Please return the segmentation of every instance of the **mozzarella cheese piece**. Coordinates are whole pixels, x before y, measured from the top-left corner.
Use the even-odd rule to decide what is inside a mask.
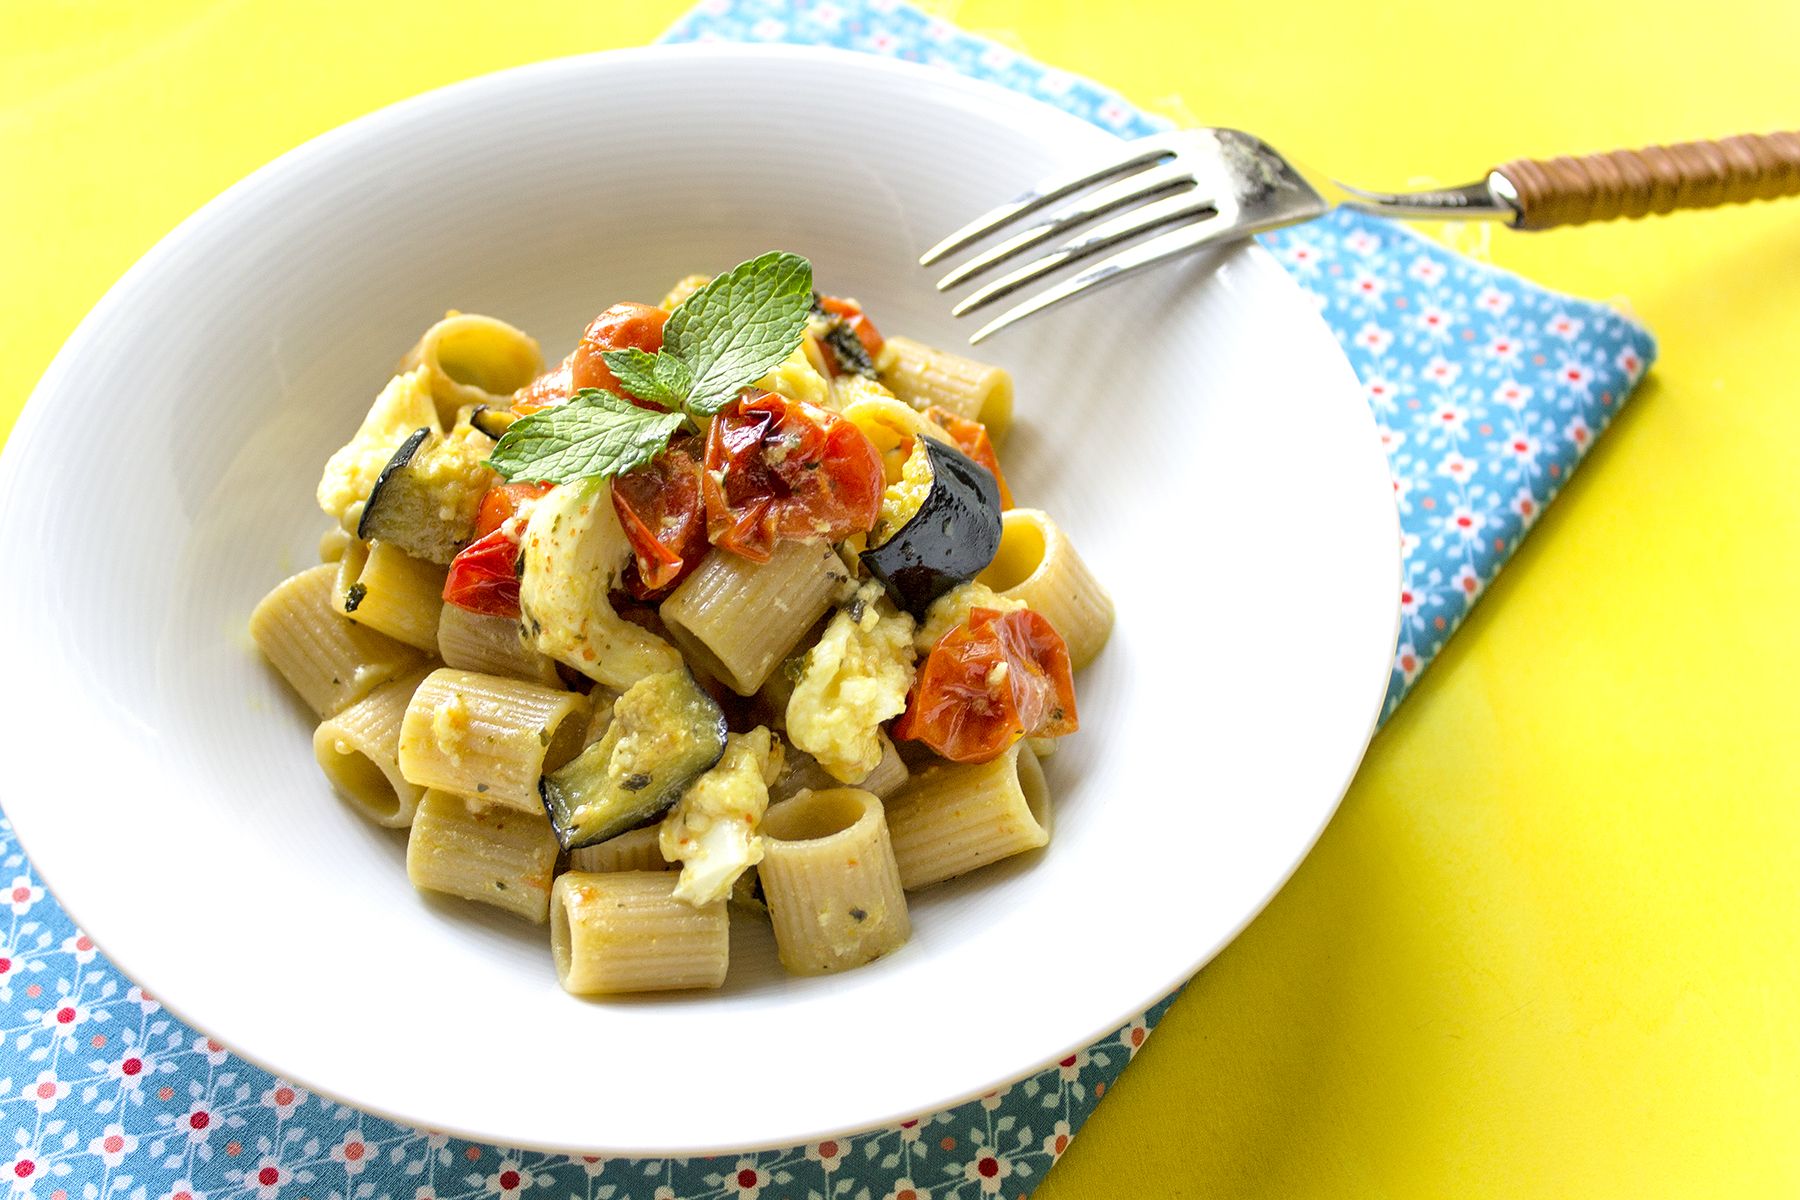
[[[403,441],[421,427],[439,428],[436,409],[430,389],[428,372],[422,368],[394,376],[375,400],[352,440],[332,455],[328,462],[316,492],[321,509],[352,531],[360,511],[380,473]]]
[[[683,664],[680,654],[660,637],[616,615],[607,595],[632,552],[611,502],[610,485],[591,479],[556,487],[533,507],[522,538],[521,619],[524,636],[543,653],[612,688],[623,689],[652,674],[679,669]]]
[[[471,729],[472,717],[467,704],[460,692],[452,692],[451,697],[434,712],[430,727],[434,743],[454,766],[460,767],[463,762],[461,748]]]
[[[921,443],[915,439],[905,459],[899,478],[888,485],[884,491],[876,524],[870,536],[871,545],[879,546],[887,541],[915,516],[929,494],[933,479],[929,456],[923,449]]]
[[[618,730],[606,768],[607,776],[616,779],[652,774],[665,760],[680,752],[686,740],[683,712],[672,689],[646,686],[628,690],[629,700],[623,697],[613,705],[613,719],[607,731]]]
[[[739,877],[763,858],[763,843],[758,829],[769,802],[768,787],[781,769],[781,749],[764,726],[745,734],[730,734],[721,761],[694,781],[663,821],[658,838],[664,860],[683,863],[674,897],[699,907],[728,897]]]
[[[439,520],[472,528],[482,500],[488,490],[499,482],[499,476],[484,464],[493,443],[483,434],[469,426],[460,426],[449,434],[441,445],[418,466],[416,477],[438,503],[437,516]]]
[[[1023,601],[1000,595],[979,581],[971,580],[947,592],[931,605],[916,633],[913,644],[919,655],[927,654],[945,634],[966,622],[972,608],[987,608],[1005,612],[1027,608]]]
[[[786,732],[791,743],[813,756],[826,771],[842,782],[855,783],[865,779],[881,760],[883,748],[880,736],[882,723],[904,711],[914,674],[914,618],[893,608],[879,582],[864,584],[849,605],[839,610],[808,655],[786,710]]]

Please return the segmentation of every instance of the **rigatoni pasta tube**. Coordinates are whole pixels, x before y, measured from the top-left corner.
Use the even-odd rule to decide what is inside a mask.
[[[516,678],[549,686],[559,686],[559,678],[554,661],[523,641],[517,620],[507,617],[474,613],[452,604],[443,604],[439,615],[436,639],[438,655],[447,666],[488,674]]]
[[[412,783],[535,812],[542,810],[537,784],[541,774],[564,763],[579,750],[588,715],[585,696],[512,679],[443,667],[428,675],[415,692],[403,719],[398,755],[401,772]]]
[[[789,799],[804,790],[828,790],[844,786],[810,755],[788,745],[783,761],[782,771],[769,789],[771,802]],[[909,776],[908,769],[895,743],[883,731],[881,738],[883,749],[880,761],[864,779],[856,781],[853,785],[884,799],[904,786]]]
[[[560,982],[572,994],[589,995],[717,987],[724,982],[729,962],[728,916],[724,900],[696,908],[672,897],[678,874],[668,871],[627,871],[603,873],[572,871],[557,877],[551,894],[551,947]]]
[[[755,709],[759,722],[778,732],[784,729],[786,710],[799,679],[804,672],[807,650],[803,649],[785,657],[769,672],[755,698]]]
[[[349,620],[333,605],[337,565],[326,563],[305,570],[278,585],[254,608],[248,630],[264,655],[319,717],[327,717],[419,663],[422,657],[415,649]]]
[[[335,609],[343,613],[349,601],[349,590],[358,580],[363,569],[366,565],[370,548],[368,543],[351,536],[334,559],[329,560],[336,564],[336,572],[334,577],[332,602]]]
[[[768,562],[762,564],[715,548],[703,559],[698,569],[665,600],[659,611],[670,634],[692,662],[745,697],[757,692],[775,666],[823,615],[848,577],[845,567],[828,543],[779,542]]]
[[[986,426],[991,439],[999,445],[1010,425],[1013,403],[1013,385],[1009,373],[1002,368],[929,347],[908,337],[887,337],[877,363],[880,380],[900,399],[920,410],[933,406],[943,407],[960,416],[976,420]]]
[[[553,875],[560,847],[543,813],[529,813],[498,805],[489,805],[433,789],[425,793],[414,816],[407,847],[407,872],[414,886],[492,905],[539,923],[547,919]]]
[[[881,736],[883,753],[875,768],[862,780],[854,785],[884,800],[904,787],[911,775],[894,742],[884,732]]]
[[[785,750],[782,770],[769,788],[771,804],[789,799],[804,791],[815,790],[829,790],[843,786],[811,756],[788,745]]]
[[[664,860],[660,847],[661,827],[659,823],[632,830],[603,842],[569,851],[569,870],[584,872],[652,871],[675,870],[677,865]]]
[[[827,974],[860,966],[901,946],[910,936],[911,928],[900,876],[880,801],[871,793],[854,787],[805,792],[770,808],[762,823],[765,847],[758,874],[784,968],[801,975]]]
[[[591,715],[586,728],[582,743],[583,748],[603,739],[610,726],[615,715],[615,706],[623,691],[596,684],[588,694],[591,710]]]
[[[502,321],[486,316],[453,312],[428,328],[402,362],[402,370],[424,367],[441,422],[448,429],[455,421],[458,410],[470,404],[509,404],[511,393],[531,382],[542,371],[542,357],[538,342],[522,331]]]
[[[942,763],[917,771],[887,805],[887,820],[903,886],[908,890],[920,889],[1018,853],[1042,847],[1049,841],[1051,822],[1048,788],[1034,753],[1021,741],[992,761],[979,764]]]
[[[379,825],[397,828],[409,826],[424,789],[406,780],[399,770],[398,753],[401,725],[411,697],[427,673],[424,669],[376,688],[367,696],[322,722],[315,731],[313,746],[317,762],[337,791]]]
[[[349,546],[338,562],[337,597],[349,619],[430,654],[437,651],[439,615],[445,606],[442,597],[446,574],[444,567],[411,557],[394,545],[380,541]]]
[[[1001,596],[1020,601],[1049,620],[1066,641],[1073,667],[1078,669],[1091,661],[1106,643],[1114,620],[1113,602],[1103,586],[1079,556],[1067,536],[1045,511],[1016,507],[1002,514],[1002,535],[999,550],[991,564],[977,578]]]
[[[899,481],[917,438],[927,437],[950,444],[955,442],[945,430],[905,402],[895,397],[879,384],[858,375],[843,375],[836,385],[842,415],[867,436],[882,458],[885,479],[890,485]]]

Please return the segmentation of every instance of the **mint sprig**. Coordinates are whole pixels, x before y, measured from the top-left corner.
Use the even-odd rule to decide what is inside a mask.
[[[657,412],[636,406],[610,392],[585,388],[569,402],[522,417],[509,426],[487,463],[506,478],[559,483],[620,474],[653,459],[690,419],[697,427],[726,406],[742,388],[757,381],[790,356],[803,340],[812,298],[812,266],[805,258],[786,252],[770,252],[740,264],[698,289],[675,309],[664,326],[664,346],[656,354],[633,348],[604,353],[603,360],[625,392],[671,411]]]
[[[687,419],[682,412],[658,412],[638,407],[611,393],[596,389],[581,389],[569,402],[521,418],[506,430],[488,459],[488,465],[508,480],[518,479],[569,484],[583,478],[619,475],[654,459]]]
[[[644,400],[674,409],[683,408],[691,386],[691,375],[681,359],[666,353],[651,353],[635,348],[604,353],[603,360],[625,391]]]
[[[803,339],[812,297],[812,269],[808,260],[786,252],[769,252],[721,274],[687,298],[670,316],[664,328],[664,354],[678,357],[691,372],[692,384],[685,405],[692,413],[710,415],[724,407],[742,387],[760,378],[791,355]]]

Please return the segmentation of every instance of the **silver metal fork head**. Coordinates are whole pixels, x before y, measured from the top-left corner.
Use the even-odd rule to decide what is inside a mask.
[[[949,235],[919,259],[926,267],[1008,230],[1013,235],[955,267],[937,283],[943,292],[985,275],[1040,245],[1063,240],[965,297],[952,310],[959,317],[989,306],[1070,265],[1116,250],[1109,256],[1023,300],[977,330],[968,340],[973,344],[1051,306],[1203,248],[1322,215],[1331,203],[1276,151],[1255,136],[1229,129],[1198,127],[1135,140],[1078,170],[1043,182]],[[1037,214],[1044,214],[1027,226],[1020,223]]]

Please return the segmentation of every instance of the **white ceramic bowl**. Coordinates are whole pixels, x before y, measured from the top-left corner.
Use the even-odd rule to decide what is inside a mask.
[[[10,637],[4,808],[58,897],[117,963],[186,1019],[267,1067],[369,1111],[521,1148],[682,1154],[798,1142],[900,1119],[993,1089],[1103,1034],[1179,984],[1252,918],[1327,822],[1361,755],[1387,678],[1396,618],[1398,538],[1385,464],[1352,374],[1307,300],[1264,253],[1249,248],[1133,281],[983,346],[1016,373],[1020,410],[1006,465],[1015,493],[1059,517],[1118,600],[1113,642],[1079,682],[1083,731],[1049,762],[1057,825],[1050,848],[916,897],[914,940],[891,958],[839,977],[799,980],[779,971],[765,930],[739,918],[725,991],[599,1004],[560,991],[542,929],[415,894],[403,874],[403,837],[371,826],[332,796],[310,755],[311,719],[251,648],[244,621],[264,590],[311,559],[323,521],[310,499],[323,459],[346,438],[403,349],[447,306],[498,314],[535,332],[558,357],[598,308],[774,247],[808,254],[823,287],[864,300],[882,329],[956,347],[964,334],[912,258],[939,235],[1108,136],[1052,109],[942,72],[844,54],[765,47],[637,50],[552,62],[468,82],[390,108],[309,143],[234,187],[166,238],[112,290],[64,348],[34,394],[0,467],[0,555],[14,567],[0,606]]]

